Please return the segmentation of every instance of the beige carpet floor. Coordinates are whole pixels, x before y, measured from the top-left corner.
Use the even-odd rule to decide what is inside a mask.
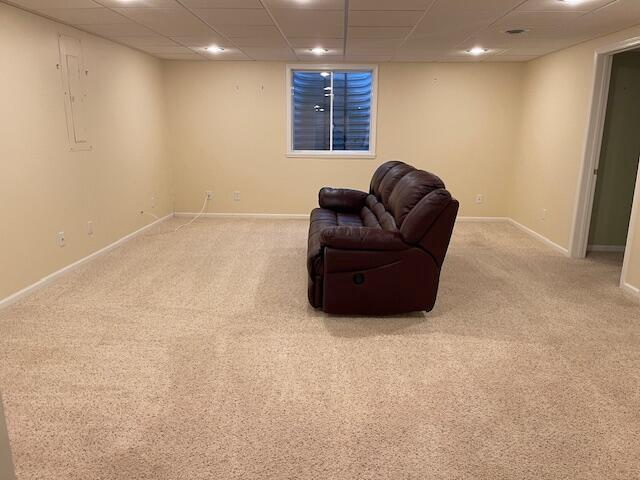
[[[19,480],[260,479],[640,479],[640,305],[617,288],[621,259],[601,254],[585,261],[568,260],[507,224],[458,224],[442,280],[439,300],[434,312],[382,319],[327,316],[307,306],[305,260],[307,222],[294,220],[205,219],[177,233],[168,233],[178,220],[172,219],[0,313],[0,383]]]

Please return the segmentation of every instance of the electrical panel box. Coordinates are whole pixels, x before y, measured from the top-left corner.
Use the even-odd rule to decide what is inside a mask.
[[[88,73],[84,67],[82,52],[82,46],[80,40],[64,35],[59,35],[60,60],[59,67],[62,73],[63,86],[65,101],[65,109],[69,144],[72,151],[91,150],[91,146],[88,141],[86,121],[87,97],[85,89],[85,80]]]

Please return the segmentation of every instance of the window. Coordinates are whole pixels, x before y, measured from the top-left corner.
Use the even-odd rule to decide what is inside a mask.
[[[289,91],[288,100],[288,154],[292,156],[320,156],[371,157],[375,155],[376,68],[372,67],[363,67],[339,66],[332,68],[325,66],[296,66],[289,66],[287,71]]]

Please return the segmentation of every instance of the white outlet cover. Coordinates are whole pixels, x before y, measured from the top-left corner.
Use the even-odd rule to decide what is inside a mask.
[[[59,232],[57,235],[57,242],[58,246],[63,247],[65,244],[65,236],[64,232]]]

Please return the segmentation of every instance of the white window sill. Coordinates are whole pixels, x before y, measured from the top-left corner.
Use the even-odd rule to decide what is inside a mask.
[[[293,158],[320,158],[343,159],[374,159],[378,156],[372,152],[347,152],[343,151],[337,152],[309,151],[294,151],[286,153],[286,157]]]

